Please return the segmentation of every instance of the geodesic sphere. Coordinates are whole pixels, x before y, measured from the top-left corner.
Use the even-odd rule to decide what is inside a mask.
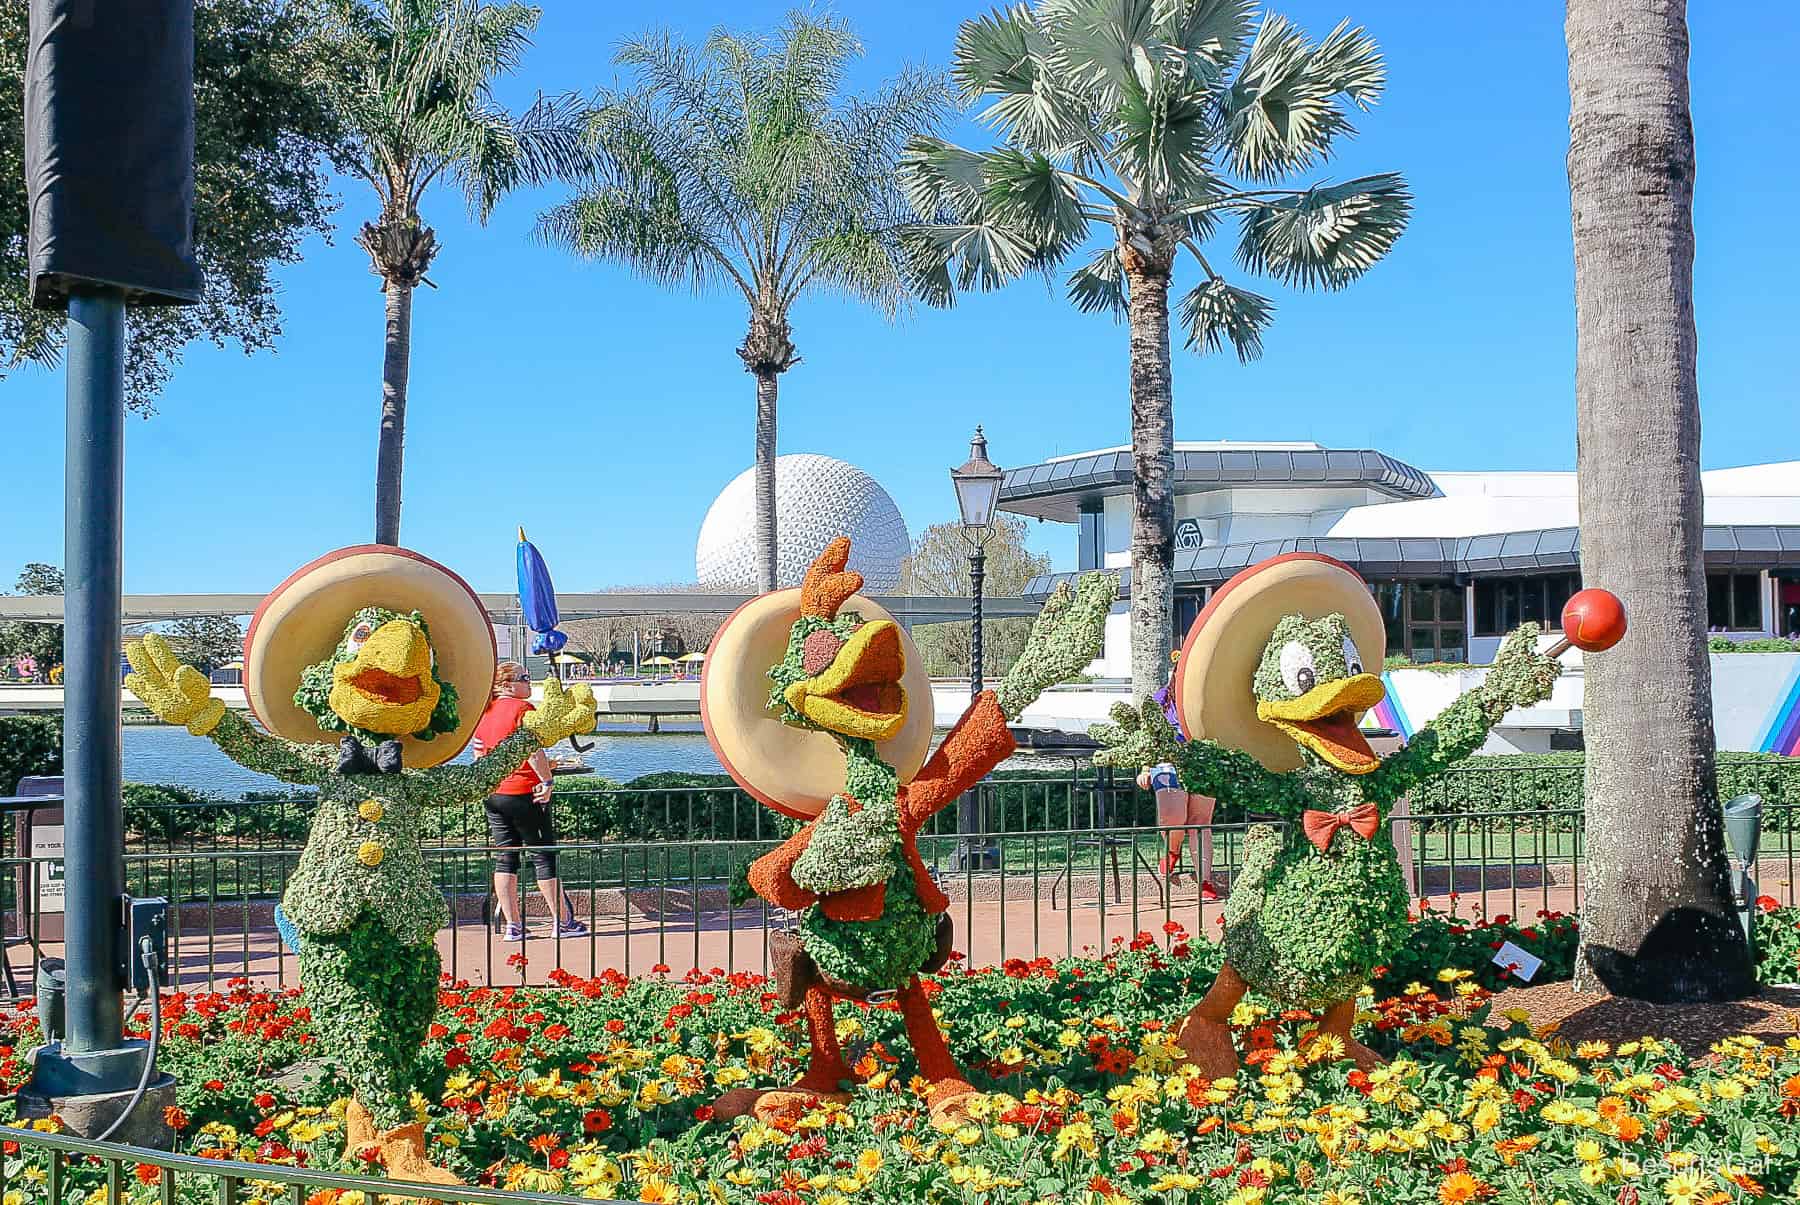
[[[867,473],[841,460],[817,454],[787,454],[776,458],[777,586],[798,586],[807,568],[831,539],[843,534],[851,539],[849,568],[863,574],[865,594],[892,593],[898,588],[901,561],[910,551],[910,538],[899,510],[887,492]],[[696,543],[697,581],[722,592],[756,590],[754,538],[754,468],[732,479],[709,508]]]

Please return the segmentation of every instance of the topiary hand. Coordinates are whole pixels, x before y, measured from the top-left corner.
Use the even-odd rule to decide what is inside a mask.
[[[1531,706],[1549,697],[1561,672],[1560,663],[1536,650],[1540,627],[1535,623],[1527,623],[1519,627],[1505,639],[1486,677],[1482,689],[1490,704],[1502,712],[1513,707]]]
[[[1104,652],[1104,622],[1117,595],[1117,579],[1111,574],[1096,572],[1081,576],[1073,593],[1066,582],[1058,586],[1046,601],[1034,624],[1026,645],[995,693],[1007,720],[1014,720],[1049,687],[1072,679]]]
[[[560,681],[553,676],[544,681],[541,700],[534,710],[527,712],[522,722],[538,739],[541,745],[547,748],[574,735],[590,733],[596,728],[596,702],[590,686],[580,683],[565,691]]]
[[[1110,710],[1111,722],[1092,725],[1088,733],[1104,747],[1092,759],[1093,764],[1135,771],[1162,763],[1178,764],[1179,743],[1175,729],[1168,721],[1161,705],[1152,698],[1145,698],[1138,707],[1116,702]]]
[[[166,723],[184,725],[195,736],[207,736],[217,727],[226,710],[222,702],[211,697],[209,681],[193,667],[181,663],[168,642],[159,635],[151,634],[125,645],[125,654],[133,671],[126,676],[125,686]]]

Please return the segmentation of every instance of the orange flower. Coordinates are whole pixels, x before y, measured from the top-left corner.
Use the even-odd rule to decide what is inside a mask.
[[[1493,1187],[1467,1172],[1459,1171],[1446,1176],[1439,1186],[1438,1198],[1442,1205],[1463,1205],[1490,1195],[1494,1192]]]
[[[190,1122],[188,1116],[183,1110],[176,1106],[167,1106],[163,1112],[163,1117],[166,1124],[175,1131],[180,1131],[186,1128]]]
[[[556,1149],[560,1144],[560,1138],[553,1134],[541,1134],[530,1139],[527,1145],[535,1152],[541,1155],[546,1154]]]
[[[1800,1099],[1800,1073],[1787,1079],[1782,1086],[1782,1094],[1784,1098],[1793,1099]]]
[[[1601,1099],[1597,1107],[1597,1112],[1604,1118],[1610,1121],[1615,1121],[1628,1112],[1629,1108],[1625,1101],[1616,1096],[1609,1095]]]
[[[1532,1134],[1500,1140],[1495,1143],[1496,1151],[1507,1166],[1514,1166],[1518,1156],[1535,1148],[1540,1143],[1540,1136]]]
[[[135,1166],[134,1173],[138,1182],[147,1185],[153,1185],[160,1182],[162,1169],[156,1165],[140,1163]]]
[[[1644,1134],[1644,1124],[1642,1120],[1634,1116],[1627,1115],[1619,1118],[1613,1123],[1614,1134],[1620,1140],[1627,1143],[1636,1142]]]

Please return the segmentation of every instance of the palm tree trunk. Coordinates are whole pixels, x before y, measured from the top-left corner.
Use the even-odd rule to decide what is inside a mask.
[[[757,413],[755,437],[755,482],[754,501],[755,559],[758,591],[764,593],[776,589],[778,568],[775,459],[777,430],[776,411],[778,376],[798,361],[785,314],[771,291],[765,289],[752,307],[747,335],[736,352],[756,381]]]
[[[384,287],[386,308],[381,415],[379,435],[376,492],[376,544],[399,545],[405,418],[409,374],[413,287],[390,279]]]
[[[1567,0],[1566,28],[1572,105],[1568,159],[1576,273],[1579,509],[1583,582],[1617,592],[1630,616],[1630,630],[1618,647],[1586,659],[1584,712],[1587,873],[1577,987],[1660,1001],[1729,999],[1754,991],[1751,962],[1731,905],[1716,788],[1703,559],[1695,325],[1692,299],[1694,151],[1686,73],[1688,42],[1684,0]]]
[[[755,562],[758,593],[766,593],[777,589],[776,480],[776,454],[778,371],[769,369],[755,370],[756,395],[754,522],[755,538]]]
[[[1174,470],[1172,395],[1168,302],[1171,254],[1139,255],[1127,242],[1120,248],[1129,294],[1131,437],[1134,475],[1134,502],[1131,545],[1130,632],[1133,695],[1141,700],[1159,689],[1168,679],[1172,639],[1174,520],[1173,474]]]

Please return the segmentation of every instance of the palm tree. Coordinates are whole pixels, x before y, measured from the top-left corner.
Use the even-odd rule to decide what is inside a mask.
[[[540,98],[521,115],[513,117],[491,94],[493,80],[516,69],[541,12],[523,3],[484,3],[476,0],[326,0],[323,36],[331,47],[330,71],[318,81],[351,133],[350,147],[339,167],[371,184],[381,205],[378,219],[363,226],[357,239],[383,283],[386,316],[376,494],[376,543],[399,543],[403,451],[414,290],[425,278],[438,249],[435,235],[418,209],[428,187],[442,179],[460,185],[471,214],[484,223],[501,197],[515,186],[541,181],[572,166],[578,154],[586,110],[575,97]]]
[[[1705,582],[1693,285],[1695,153],[1687,82],[1688,34],[1683,0],[1568,0],[1566,22],[1571,108],[1568,164],[1573,222],[1577,319],[1577,449],[1583,580],[1621,595],[1632,623],[1622,644],[1586,662],[1584,719],[1587,877],[1578,987],[1658,1000],[1730,999],[1754,990],[1752,965],[1731,904],[1716,788]]]
[[[957,289],[996,288],[1030,271],[1048,271],[1076,252],[1097,228],[1107,240],[1068,279],[1069,298],[1083,311],[1112,313],[1129,321],[1131,425],[1135,479],[1130,592],[1133,689],[1141,697],[1163,684],[1170,664],[1174,525],[1172,482],[1174,467],[1168,295],[1176,260],[1185,249],[1198,267],[1201,279],[1181,300],[1178,313],[1190,350],[1213,353],[1229,342],[1243,362],[1256,359],[1274,308],[1269,299],[1229,283],[1203,248],[1228,213],[1239,218],[1238,261],[1291,285],[1337,289],[1356,279],[1387,252],[1405,225],[1411,200],[1400,176],[1385,174],[1299,189],[1272,186],[1323,161],[1350,124],[1345,109],[1372,106],[1385,80],[1378,50],[1364,32],[1341,25],[1316,44],[1280,15],[1267,14],[1253,35],[1249,0],[1038,0],[967,21],[958,36],[952,74],[967,101],[991,100],[980,117],[999,131],[1006,145],[980,153],[932,137],[915,140],[902,163],[903,188],[925,224],[908,236],[923,294],[935,304],[950,304]]]
[[[757,589],[776,587],[775,471],[777,389],[780,375],[799,361],[788,324],[791,307],[805,294],[824,291],[872,305],[891,318],[908,303],[910,288],[898,231],[911,216],[895,184],[895,164],[908,139],[933,131],[949,106],[948,87],[937,73],[907,68],[870,97],[840,97],[846,66],[862,49],[846,23],[794,13],[772,37],[716,31],[697,49],[660,32],[624,43],[615,61],[636,71],[639,87],[601,94],[590,130],[591,159],[573,197],[540,216],[540,236],[581,256],[615,261],[654,283],[700,291],[736,288],[749,308],[748,332],[736,353],[756,382],[755,507]]]

